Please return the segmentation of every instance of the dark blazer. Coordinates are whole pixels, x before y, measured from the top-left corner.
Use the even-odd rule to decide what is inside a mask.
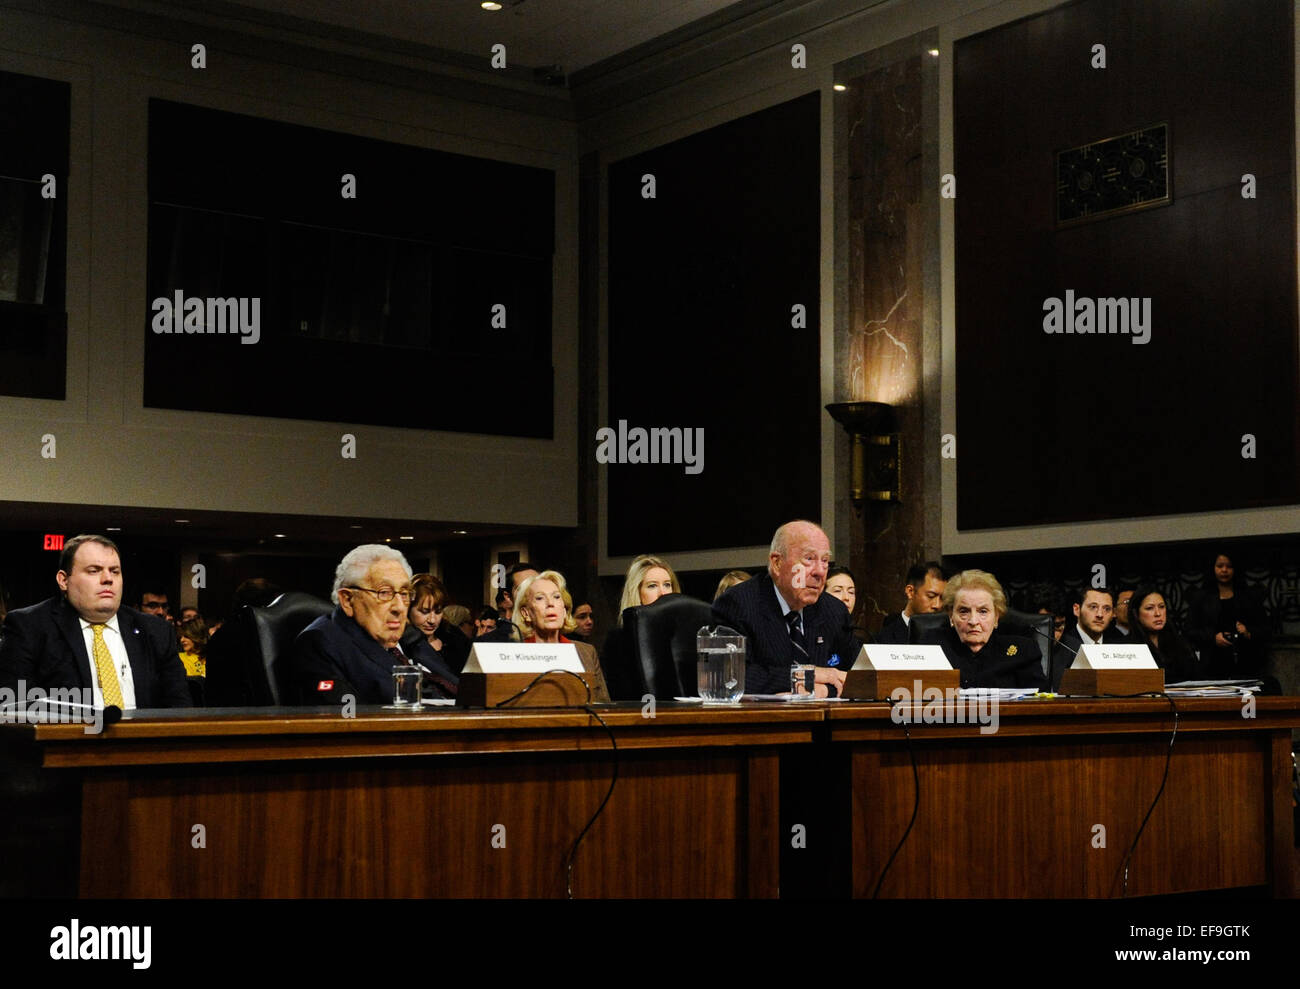
[[[315,619],[295,638],[290,667],[291,697],[301,704],[321,705],[342,703],[346,695],[353,695],[357,704],[391,704],[393,700],[392,668],[397,660],[354,620],[337,607],[332,613]],[[451,685],[451,690],[436,689],[434,696],[454,696],[458,678],[420,635],[415,640],[402,642],[401,647],[406,656],[424,666]]]
[[[875,642],[883,644],[909,644],[909,626],[904,620],[901,613],[896,611],[889,615],[884,621],[880,630],[875,637]]]
[[[1210,678],[1207,669],[1208,664],[1198,659],[1190,643],[1178,632],[1168,625],[1159,633],[1158,646],[1152,648],[1153,657],[1157,663],[1165,672],[1165,683],[1171,684],[1189,680],[1198,680]],[[1128,641],[1129,645],[1150,644],[1142,635],[1136,634]]]
[[[91,663],[77,613],[60,594],[36,605],[7,613],[4,641],[0,649],[0,687],[16,691],[19,679],[31,687],[91,688]],[[131,668],[137,708],[189,707],[192,703],[173,625],[158,617],[146,615],[130,607],[120,607],[116,617]]]
[[[1204,590],[1191,601],[1185,626],[1185,637],[1192,647],[1199,650],[1206,675],[1221,678],[1236,678],[1256,676],[1262,672],[1267,662],[1269,642],[1271,635],[1271,622],[1263,603],[1253,591],[1237,584],[1233,598],[1226,602],[1219,598],[1217,586]],[[1235,622],[1241,622],[1250,632],[1250,639],[1240,638],[1232,648],[1219,647],[1214,639],[1217,632],[1235,632]]]
[[[712,603],[715,622],[732,627],[747,638],[745,692],[766,694],[790,691],[790,668],[795,662],[834,667],[846,672],[852,666],[859,648],[851,626],[848,610],[841,601],[826,593],[803,609],[804,634],[808,645],[808,656],[803,656],[791,640],[770,573],[766,573],[734,586]]]
[[[1050,689],[1055,692],[1059,687],[1064,671],[1071,667],[1078,651],[1083,644],[1078,632],[1076,623],[1069,625],[1062,635],[1060,640],[1052,645],[1051,678]],[[1130,640],[1121,633],[1114,630],[1113,626],[1109,626],[1103,631],[1102,644],[1128,644]]]
[[[472,644],[459,628],[446,621],[439,623],[434,635],[442,644],[442,649],[433,651],[442,658],[445,666],[458,676],[466,664]],[[421,640],[427,645],[427,640],[419,629],[413,625],[409,625],[401,640],[401,646],[404,652],[410,653],[407,646]]]
[[[939,644],[954,668],[960,671],[960,686],[965,687],[1005,688],[1030,687],[1045,688],[1046,682],[1041,663],[1041,654],[1032,641],[1024,637],[1002,633],[995,629],[988,640],[978,653],[974,653],[961,641],[954,627],[950,624],[943,626],[938,634],[929,638],[926,642]]]

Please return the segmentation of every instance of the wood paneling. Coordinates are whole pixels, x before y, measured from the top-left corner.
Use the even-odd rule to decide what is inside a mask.
[[[1286,0],[1147,0],[1083,0],[958,41],[954,47],[954,135],[956,274],[957,527],[962,530],[1287,504],[1300,500],[1297,449],[1298,389],[1292,4]],[[1172,204],[1057,230],[1055,153],[1157,124],[1168,123]],[[1135,346],[1129,336],[1049,335],[1043,331],[1044,301],[1069,291],[1078,297],[1151,299],[1151,341]],[[1106,67],[1092,67],[1094,44],[1106,46]],[[1247,173],[1256,181],[1256,198],[1241,196]],[[1255,437],[1255,457],[1242,457],[1245,434]]]
[[[81,895],[95,897],[563,897],[564,863],[572,843],[604,797],[615,766],[608,736],[587,713],[574,711],[456,712],[407,717],[369,710],[348,721],[318,712],[263,709],[204,716],[142,716],[89,737],[77,726],[3,726],[0,737],[7,756],[42,765],[44,776],[79,791]],[[912,775],[902,728],[882,703],[747,704],[726,711],[664,704],[650,720],[633,707],[603,712],[619,743],[617,787],[574,859],[574,895],[606,897],[725,897],[823,894],[869,896],[912,811]],[[1173,718],[1162,699],[1021,702],[1001,705],[997,734],[981,736],[977,724],[920,724],[911,727],[921,778],[921,814],[881,892],[888,896],[1115,896],[1124,853],[1160,783]],[[1134,857],[1129,895],[1269,885],[1281,896],[1295,892],[1287,863],[1291,842],[1290,731],[1300,725],[1300,698],[1262,698],[1252,719],[1235,700],[1184,700],[1168,785]],[[12,789],[6,792],[15,832],[42,824],[40,792],[72,792],[65,786]],[[792,825],[806,825],[806,849],[791,846]],[[57,854],[51,846],[10,841],[34,854]],[[1106,848],[1091,847],[1097,824],[1105,826]],[[496,825],[504,827],[504,848],[492,844]]]
[[[976,726],[910,725],[920,782],[918,818],[880,890],[887,897],[1120,897],[1124,857],[1160,787],[1173,719],[1149,701],[1131,700],[1085,703],[1002,705],[997,734],[981,737]],[[1137,846],[1129,870],[1128,896],[1272,885],[1277,895],[1293,895],[1290,869],[1274,870],[1292,843],[1289,768],[1290,728],[1296,721],[1294,700],[1276,699],[1265,722],[1243,718],[1236,702],[1184,701],[1166,787]],[[851,742],[853,894],[870,897],[886,861],[905,831],[913,809],[914,789],[911,764],[903,730],[880,712],[832,710],[833,739]]]

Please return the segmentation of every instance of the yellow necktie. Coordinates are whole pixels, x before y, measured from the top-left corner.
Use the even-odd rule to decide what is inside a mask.
[[[105,706],[116,706],[120,708],[123,704],[120,682],[109,650],[103,636],[104,624],[91,624],[93,635],[92,651],[100,687]]]

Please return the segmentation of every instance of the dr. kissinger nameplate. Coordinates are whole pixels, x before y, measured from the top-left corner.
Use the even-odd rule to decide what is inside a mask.
[[[462,673],[507,674],[536,674],[551,670],[563,670],[581,675],[586,672],[573,643],[475,643]]]

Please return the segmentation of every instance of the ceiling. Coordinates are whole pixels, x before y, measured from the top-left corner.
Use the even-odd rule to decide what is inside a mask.
[[[489,61],[493,44],[505,44],[508,65],[533,67],[559,65],[566,75],[702,21],[701,28],[786,3],[782,0],[500,0],[504,8],[494,12],[482,10],[477,0],[200,0],[168,5],[217,14],[225,18],[311,31],[313,24],[331,34],[340,29],[380,39],[444,50]]]

